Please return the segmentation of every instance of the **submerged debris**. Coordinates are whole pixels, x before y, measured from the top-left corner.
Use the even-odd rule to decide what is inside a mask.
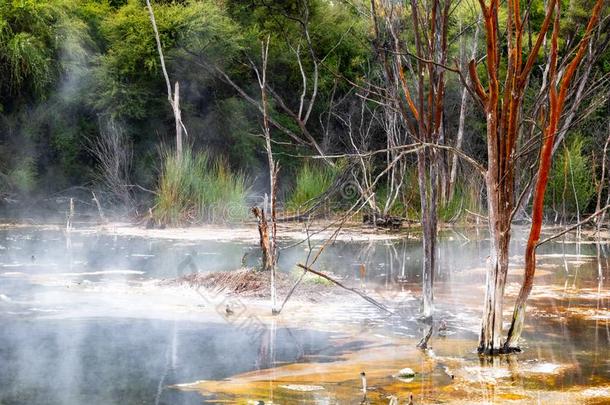
[[[191,273],[171,281],[170,283],[185,284],[195,288],[203,288],[220,293],[236,295],[247,297],[257,297],[262,298],[270,296],[271,286],[270,273],[248,268],[244,268],[240,270],[208,273]],[[305,278],[298,288],[296,296],[303,297],[314,301],[322,295],[333,295],[346,294],[340,289],[323,281],[320,277],[310,276]],[[278,295],[286,296],[298,278],[296,274],[277,272],[275,282]]]

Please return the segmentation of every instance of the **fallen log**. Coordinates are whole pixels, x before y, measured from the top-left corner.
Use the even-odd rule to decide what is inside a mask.
[[[400,229],[401,225],[402,227],[403,220],[402,218],[389,215],[383,215],[376,213],[364,213],[363,216],[363,223],[366,224],[371,225],[382,228],[386,228],[394,230]]]

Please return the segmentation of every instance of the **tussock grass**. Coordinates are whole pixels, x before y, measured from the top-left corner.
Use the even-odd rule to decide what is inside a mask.
[[[289,210],[305,210],[309,208],[312,203],[312,200],[319,196],[330,188],[334,181],[340,170],[339,165],[332,167],[325,165],[319,165],[307,162],[300,168],[297,174],[294,188],[287,201],[286,205]]]
[[[475,181],[457,180],[456,182],[453,198],[441,205],[439,209],[439,219],[445,222],[449,221],[462,220],[466,218],[467,214],[466,210],[473,212],[482,212],[481,199],[481,189],[485,186]]]
[[[163,223],[171,225],[180,225],[190,223],[213,222],[230,222],[243,220],[247,215],[247,207],[245,201],[248,189],[246,176],[242,173],[232,171],[225,160],[211,160],[207,154],[202,152],[194,153],[188,148],[184,150],[182,158],[178,159],[173,151],[166,151],[162,153],[163,165],[157,190],[156,206],[154,212],[156,219]]]
[[[466,210],[473,212],[482,212],[481,200],[481,189],[485,187],[477,177],[464,179],[458,178],[456,182],[453,196],[450,200],[446,201],[440,195],[438,202],[438,219],[443,222],[464,220],[467,216]],[[404,174],[404,183],[401,189],[399,196],[390,207],[388,214],[417,221],[421,220],[419,188],[417,177],[417,167],[410,167]],[[382,210],[385,206],[388,196],[388,191],[386,187],[380,187],[376,194],[378,207]]]

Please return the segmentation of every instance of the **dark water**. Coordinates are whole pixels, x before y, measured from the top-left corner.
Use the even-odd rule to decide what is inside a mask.
[[[133,281],[170,278],[195,270],[203,272],[236,269],[243,263],[256,265],[257,244],[233,242],[190,242],[90,234],[74,234],[68,244],[62,232],[26,229],[0,230],[0,404],[45,403],[53,404],[142,403],[191,404],[203,401],[200,395],[169,388],[172,384],[204,380],[219,380],[239,373],[271,367],[266,361],[268,345],[264,334],[254,334],[229,324],[160,319],[125,314],[99,300],[91,300],[81,294],[65,295],[68,283],[117,284],[126,285]],[[553,384],[566,387],[598,381],[610,382],[610,329],[608,325],[608,304],[610,268],[610,244],[581,244],[566,240],[543,246],[539,251],[539,275],[535,284],[548,287],[534,292],[530,306],[535,313],[524,334],[526,351],[521,361],[543,358],[547,361],[574,365],[573,370],[556,377]],[[447,338],[471,339],[475,342],[481,302],[484,271],[489,245],[484,232],[445,231],[438,244],[439,260],[436,291],[437,308],[452,333]],[[372,242],[337,242],[328,247],[315,265],[317,269],[331,271],[349,283],[364,285],[379,292],[390,294],[405,290],[417,291],[420,282],[421,242],[405,238],[400,240]],[[311,354],[329,360],[357,346],[334,343],[329,333],[278,328],[275,341],[275,358],[277,363],[306,361]],[[392,317],[382,317],[374,310],[347,314],[343,321],[358,323],[364,329],[397,336],[417,337],[421,332],[417,319],[418,301],[411,301]],[[304,245],[282,249],[279,266],[285,272],[295,271],[295,263],[304,261],[308,251]],[[522,265],[523,235],[516,231],[511,249],[511,263],[517,268]],[[62,315],[77,307],[89,307],[94,315],[74,317]],[[360,280],[359,267],[363,262],[367,269],[365,280]],[[510,284],[519,282],[520,272],[508,278]],[[36,282],[30,277],[41,277],[47,282]]]
[[[208,324],[119,318],[106,319],[51,320],[39,319],[21,320],[3,316],[0,334],[0,356],[2,363],[0,370],[0,403],[55,404],[149,403],[178,404],[201,403],[201,396],[167,388],[168,385],[188,381],[222,379],[237,373],[268,367],[265,356],[256,349],[262,347],[263,335],[248,335],[226,324]],[[277,334],[276,360],[280,362],[294,362],[311,353],[333,355],[341,352],[342,347],[328,347],[328,336],[323,333],[299,330],[278,329]],[[237,356],[236,348],[255,348],[255,350],[240,350]]]

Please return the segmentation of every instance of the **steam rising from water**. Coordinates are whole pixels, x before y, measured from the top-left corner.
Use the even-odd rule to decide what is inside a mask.
[[[0,372],[0,400],[38,402],[42,397],[53,403],[114,402],[117,398],[162,403],[199,403],[201,396],[168,388],[172,384],[218,379],[284,362],[303,361],[315,353],[315,359],[333,360],[346,344],[352,351],[360,346],[348,337],[354,333],[380,343],[402,339],[400,345],[411,347],[424,331],[417,319],[419,311],[420,259],[421,245],[411,238],[370,242],[338,242],[326,249],[315,268],[330,272],[346,283],[359,286],[397,310],[393,317],[382,316],[378,310],[352,296],[342,297],[340,305],[311,303],[286,307],[287,322],[335,332],[312,332],[291,326],[279,327],[275,337],[274,361],[269,362],[269,338],[261,334],[254,343],[248,333],[217,314],[192,290],[160,286],[161,280],[174,278],[190,270],[180,266],[187,259],[194,261],[199,272],[238,269],[245,253],[249,265],[257,264],[256,242],[189,242],[78,232],[71,234],[71,244],[67,245],[62,231],[25,229],[2,230],[0,243],[0,318],[5,326],[0,333],[0,349],[5,365]],[[607,318],[609,290],[607,285],[609,253],[607,245],[554,244],[541,249],[541,268],[532,297],[526,341],[526,353],[520,357],[519,374],[535,376],[549,375],[558,386],[586,385],[593,374],[609,382],[608,362],[610,337]],[[450,232],[441,237],[436,292],[438,317],[446,320],[447,330],[433,339],[432,346],[451,347],[451,342],[469,341],[470,350],[454,352],[451,356],[463,359],[453,369],[472,374],[477,333],[488,243],[483,232]],[[280,270],[293,273],[294,265],[308,254],[302,245],[281,251]],[[509,294],[519,282],[523,239],[518,234],[511,252],[514,266],[509,277]],[[485,378],[504,379],[502,369],[492,370],[479,370]],[[359,267],[364,262],[366,275],[361,281]],[[318,386],[304,382],[295,386]]]

